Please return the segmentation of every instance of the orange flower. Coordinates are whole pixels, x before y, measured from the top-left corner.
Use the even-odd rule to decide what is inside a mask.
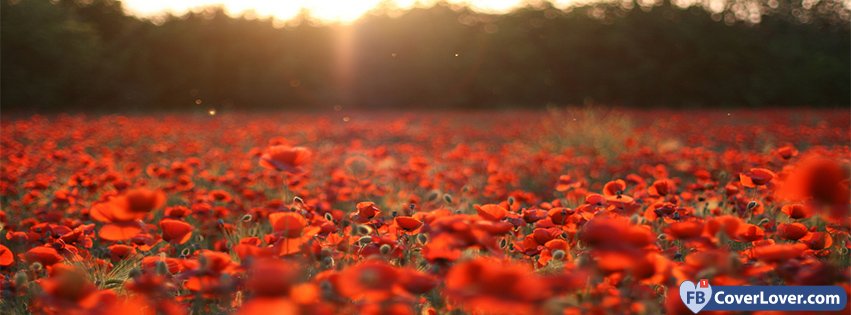
[[[789,217],[793,219],[801,219],[806,218],[810,216],[809,209],[805,206],[801,204],[790,204],[782,207],[780,211],[789,216]]]
[[[300,273],[298,266],[276,259],[267,258],[260,259],[252,263],[248,278],[245,287],[255,295],[268,297],[283,296],[289,295],[291,287],[297,279]]]
[[[401,228],[406,231],[409,232],[415,231],[423,225],[423,222],[408,216],[398,216],[394,218],[395,223]]]
[[[301,167],[309,163],[312,154],[311,151],[303,147],[292,147],[284,145],[277,145],[267,148],[260,158],[260,165],[265,168],[293,173],[297,173],[301,172]]]
[[[811,202],[816,206],[829,208],[829,216],[833,219],[848,218],[849,200],[851,200],[851,191],[849,191],[849,174],[847,168],[832,159],[811,155],[796,165],[777,191],[777,196],[784,200],[795,201],[804,201]]]
[[[399,273],[397,269],[383,262],[375,260],[371,260],[348,268],[341,271],[337,280],[338,289],[341,294],[353,300],[363,300],[369,302],[377,302],[385,300],[393,296],[392,290],[394,286],[399,279]]]
[[[568,175],[561,175],[558,180],[557,184],[556,185],[556,191],[563,192],[565,192],[571,189],[580,187],[581,185],[580,183],[573,181],[571,177]]]
[[[754,258],[769,262],[778,262],[798,257],[802,255],[807,248],[807,246],[803,244],[798,243],[796,244],[778,244],[754,247],[752,251]]]
[[[357,211],[352,214],[353,218],[356,221],[360,223],[364,223],[375,217],[380,214],[380,209],[372,202],[359,202],[356,206]]]
[[[135,221],[145,217],[152,211],[162,207],[165,202],[165,196],[163,192],[156,190],[151,190],[144,188],[129,190],[129,191],[104,203],[98,204],[92,207],[90,214],[94,220],[106,223],[99,231],[98,234],[103,240],[115,241],[126,240],[131,238],[142,231],[140,224]]]
[[[806,226],[800,223],[795,222],[797,223],[783,224],[778,225],[777,230],[777,235],[784,239],[789,240],[797,240],[805,236],[809,232]]]
[[[318,233],[321,228],[314,226],[310,226],[307,220],[299,214],[291,212],[277,212],[269,214],[269,219],[275,234],[281,238],[275,245],[280,255],[288,255],[297,253],[301,251],[301,245]]]
[[[615,196],[623,194],[626,188],[626,183],[623,179],[619,179],[606,183],[603,189],[603,196]]]
[[[0,267],[6,267],[12,265],[14,262],[14,255],[12,251],[4,245],[0,244]]]
[[[110,253],[110,257],[113,262],[121,260],[126,259],[131,256],[136,254],[135,248],[125,245],[115,244],[108,247]]]
[[[528,266],[490,258],[477,258],[477,259],[460,263],[452,267],[445,278],[446,290],[450,297],[459,300],[471,313],[514,314],[520,314],[533,313],[537,305],[549,296],[547,285],[539,276],[534,275]]]
[[[499,205],[493,204],[488,204],[482,206],[476,205],[475,208],[478,214],[482,219],[490,221],[499,221],[505,218],[507,214],[507,210],[503,207]]]
[[[31,249],[25,253],[25,257],[26,261],[30,263],[34,262],[38,262],[45,266],[50,266],[60,262],[64,259],[53,247],[45,246],[39,246]]]
[[[673,238],[678,239],[689,239],[698,237],[702,234],[704,226],[702,222],[692,220],[694,221],[687,221],[677,222],[670,224],[668,228],[668,232]]]
[[[162,230],[162,234],[163,240],[169,242],[173,242],[179,244],[183,244],[189,241],[192,235],[193,226],[185,222],[179,220],[169,219],[162,219],[159,224]]]
[[[767,169],[761,168],[752,168],[748,171],[740,174],[740,181],[743,186],[753,188],[758,186],[762,186],[768,184],[776,175],[771,171]]]
[[[297,305],[288,299],[284,298],[278,298],[258,297],[250,300],[243,304],[236,314],[241,315],[275,315],[279,314],[283,315],[294,314],[299,314]]]

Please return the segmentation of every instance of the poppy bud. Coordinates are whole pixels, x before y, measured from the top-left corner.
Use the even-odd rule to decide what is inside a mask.
[[[555,250],[552,255],[553,258],[557,260],[561,260],[565,258],[566,253],[562,250]]]
[[[640,218],[637,214],[633,214],[630,218],[630,221],[629,221],[631,225],[635,225],[639,223],[640,222]]]
[[[323,257],[321,261],[322,265],[323,268],[328,269],[333,267],[335,262],[334,263],[334,258],[330,256],[325,256],[327,257]],[[326,282],[321,283],[324,284],[328,282]]]
[[[501,248],[505,248],[507,244],[507,241],[505,239],[501,239],[499,243],[499,247]]]
[[[430,192],[426,199],[430,202],[431,201],[433,201],[438,198],[439,194],[437,191],[433,191],[431,192]]]
[[[755,201],[750,201],[747,205],[747,209],[750,210],[752,210],[758,206],[758,203]]]
[[[181,252],[180,254],[183,258],[184,257],[188,256],[191,252],[190,248],[186,247],[188,248],[184,248]]]
[[[170,275],[170,273],[167,265],[164,261],[160,260],[159,262],[158,260],[155,267],[157,274],[164,275]]]
[[[761,226],[762,226],[770,222],[770,219],[768,218],[764,218],[756,225]]]
[[[328,213],[325,213],[324,218],[328,221],[333,222],[334,220],[333,216],[330,212],[326,212]]]
[[[358,225],[356,229],[358,234],[362,235],[366,235],[370,233],[372,229],[369,227],[365,225]]]
[[[509,206],[513,206],[513,205],[515,202],[515,198],[513,196],[509,196],[507,200],[507,201],[509,205]]]
[[[453,199],[451,195],[449,194],[444,194],[443,198],[444,200],[447,204],[451,204],[453,201]]]
[[[366,245],[372,242],[372,237],[370,236],[362,236],[358,241],[358,243],[362,245]]]
[[[27,274],[22,270],[16,273],[14,277],[14,283],[17,288],[21,288],[26,286],[29,281]]]
[[[392,211],[391,215],[394,219],[397,215],[397,211]]]
[[[42,271],[44,267],[43,266],[40,262],[35,262],[30,265],[30,270],[36,273],[38,273]]]
[[[299,196],[295,196],[293,199],[294,204],[295,203],[298,203],[303,205],[304,204],[304,200],[300,197]]]
[[[392,247],[388,244],[382,244],[379,249],[382,255],[387,255],[392,249]]]
[[[252,221],[253,220],[253,216],[250,214],[246,214],[242,216],[241,221],[247,223]]]
[[[422,233],[417,235],[417,240],[419,243],[424,245],[425,244],[428,242],[428,237],[426,234]]]

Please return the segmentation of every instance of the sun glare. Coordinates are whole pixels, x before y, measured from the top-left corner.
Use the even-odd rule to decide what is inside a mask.
[[[207,6],[220,6],[230,15],[246,15],[264,18],[271,17],[275,19],[284,21],[292,19],[302,12],[306,12],[311,17],[323,22],[341,22],[346,23],[354,21],[373,9],[381,5],[388,5],[395,8],[406,9],[418,6],[429,6],[438,1],[418,0],[285,0],[280,1],[266,0],[184,0],[180,1],[168,0],[123,0],[129,13],[145,17],[152,17],[168,13],[179,15]],[[456,0],[447,2],[453,4],[463,4],[480,11],[492,13],[502,13],[530,2],[526,0]],[[557,6],[567,1],[554,1]]]

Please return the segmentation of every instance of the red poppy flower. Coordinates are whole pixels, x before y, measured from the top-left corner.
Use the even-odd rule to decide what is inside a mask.
[[[614,196],[623,194],[626,188],[626,182],[621,179],[616,179],[618,180],[611,181],[605,184],[603,191],[603,196]]]
[[[266,258],[255,261],[251,266],[246,284],[246,288],[251,291],[254,295],[267,297],[284,296],[289,295],[291,287],[298,278],[300,272],[297,266],[287,262],[275,259]]]
[[[302,147],[292,147],[284,145],[277,145],[267,148],[260,158],[260,165],[266,168],[280,171],[284,171],[292,173],[298,173],[301,171],[301,167],[309,163],[312,154],[309,149]]]
[[[162,230],[162,236],[164,241],[171,242],[178,244],[183,244],[189,241],[192,235],[193,226],[185,222],[179,220],[169,219],[162,219],[159,224]]]
[[[110,257],[113,262],[125,259],[136,254],[136,250],[131,246],[119,244],[115,244],[108,247],[110,253]]]
[[[416,230],[422,226],[424,223],[412,217],[404,216],[398,216],[393,219],[399,227],[406,231],[411,232]]]
[[[777,230],[777,235],[784,239],[789,240],[797,240],[805,236],[809,232],[806,226],[800,223],[791,223],[787,224],[782,224],[778,225]]]
[[[14,255],[12,251],[7,247],[1,244],[0,245],[0,266],[5,267],[12,265],[14,262]]]
[[[670,224],[668,228],[668,232],[673,238],[678,239],[689,239],[698,237],[702,234],[704,226],[702,222],[693,220],[691,221],[687,221],[677,222]]]
[[[340,272],[337,282],[339,292],[350,299],[357,300],[363,300],[369,302],[378,302],[390,298],[393,294],[392,290],[399,279],[399,273],[397,269],[383,262],[371,260],[348,268]]]
[[[356,206],[357,211],[353,215],[360,223],[364,223],[380,214],[380,209],[372,202],[359,202]]]
[[[503,207],[499,205],[493,204],[481,205],[483,206],[476,205],[475,208],[479,216],[483,219],[491,221],[499,221],[505,218],[507,214],[507,210]]]
[[[802,255],[807,248],[807,246],[803,244],[798,243],[796,244],[778,244],[754,247],[752,251],[754,258],[770,262],[777,262],[799,257]]]
[[[791,205],[786,205],[781,208],[781,211],[793,219],[802,219],[806,218],[810,216],[809,209],[805,206],[801,204],[789,204]]]
[[[310,226],[307,220],[302,216],[296,213],[290,212],[278,212],[269,214],[269,220],[276,235],[280,236],[280,240],[275,244],[280,255],[290,255],[301,251],[301,245],[318,233],[320,228],[316,226]]]
[[[25,253],[25,258],[27,262],[38,262],[45,266],[50,266],[60,262],[64,259],[53,247],[45,246],[39,246],[31,249]]]
[[[751,187],[751,188],[768,184],[776,175],[771,171],[767,169],[761,168],[752,168],[748,171],[740,174],[740,181],[744,187]]]

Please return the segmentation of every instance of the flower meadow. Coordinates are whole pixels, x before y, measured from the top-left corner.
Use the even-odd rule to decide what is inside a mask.
[[[545,111],[349,112],[339,107],[328,113],[230,113],[225,111],[140,115],[67,115],[2,118],[0,181],[0,313],[31,314],[690,314],[676,290],[683,280],[709,279],[713,285],[841,285],[849,292],[850,241],[849,234],[849,151],[851,118],[845,110],[705,110],[695,111],[568,108]]]

